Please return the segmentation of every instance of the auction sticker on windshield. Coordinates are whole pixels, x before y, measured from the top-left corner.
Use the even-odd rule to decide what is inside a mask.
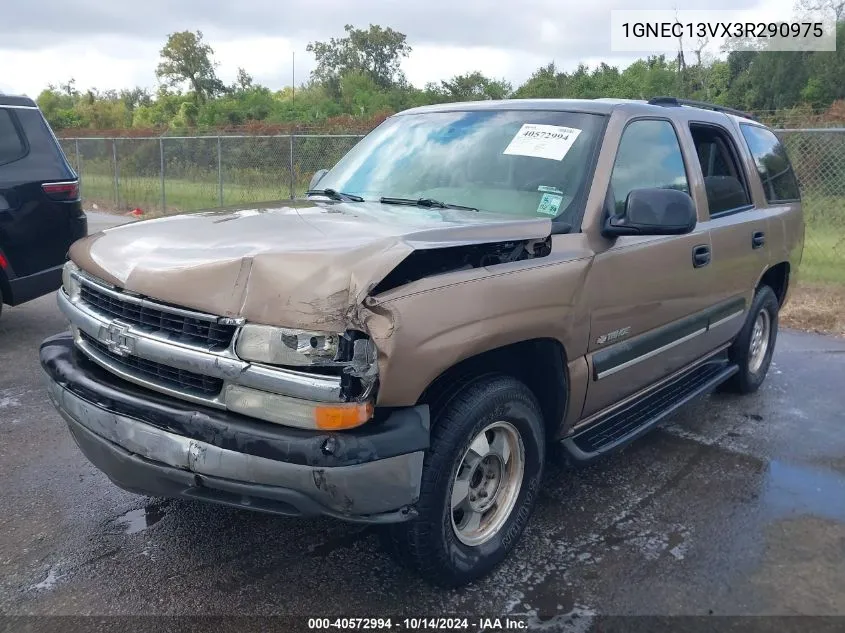
[[[528,156],[561,161],[571,148],[581,131],[577,129],[568,127],[542,124],[523,124],[502,154]]]

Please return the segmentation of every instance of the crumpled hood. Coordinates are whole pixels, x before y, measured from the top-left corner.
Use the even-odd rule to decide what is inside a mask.
[[[359,304],[371,289],[414,249],[548,237],[552,222],[543,218],[512,219],[488,214],[364,203],[319,203],[307,202],[272,208],[224,209],[149,220],[112,228],[76,242],[70,250],[71,259],[84,270],[116,286],[162,301],[219,315],[245,318],[249,321],[286,326],[340,331],[349,325],[349,311]]]

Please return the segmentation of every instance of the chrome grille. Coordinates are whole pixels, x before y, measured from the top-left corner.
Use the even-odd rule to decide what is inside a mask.
[[[192,395],[204,397],[213,397],[219,394],[223,385],[224,380],[187,371],[134,356],[123,356],[109,350],[107,346],[82,331],[80,335],[87,346],[95,351],[97,355],[104,357],[111,363],[120,367],[134,376],[145,379],[168,388],[175,389]]]
[[[232,325],[223,325],[212,321],[180,314],[186,310],[168,311],[166,305],[135,301],[119,298],[115,293],[101,290],[94,284],[83,281],[81,285],[80,300],[85,306],[107,318],[115,318],[132,325],[146,332],[160,334],[175,342],[186,344],[198,345],[208,349],[222,349],[228,347],[232,340],[236,327]]]

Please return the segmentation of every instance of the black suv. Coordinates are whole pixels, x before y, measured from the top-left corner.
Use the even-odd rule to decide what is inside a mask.
[[[70,244],[87,234],[87,219],[82,209],[77,175],[66,159],[51,129],[33,100],[25,97],[0,95],[0,304],[17,305],[58,289],[61,284],[61,272]]]

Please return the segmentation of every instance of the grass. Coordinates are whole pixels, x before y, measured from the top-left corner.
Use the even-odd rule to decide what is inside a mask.
[[[800,280],[790,291],[788,300],[781,313],[780,320],[781,325],[812,332],[845,336],[845,285],[837,284],[826,284],[806,282]]]
[[[825,226],[807,226],[806,231],[804,249],[800,269],[801,277],[803,281],[814,283],[822,283],[845,284],[845,217],[843,217],[843,226],[839,227],[829,225]]]
[[[220,204],[220,193],[215,172],[212,179],[204,180],[187,180],[167,179],[165,183],[166,212],[170,213],[255,202],[288,199],[290,195],[289,179],[279,180],[277,184],[257,185],[224,181],[223,192],[223,205]],[[160,179],[151,177],[125,177],[120,180],[120,206],[116,204],[114,183],[112,175],[86,174],[81,178],[82,194],[86,204],[96,203],[102,209],[124,211],[139,208],[146,212],[162,212],[162,196]],[[298,184],[296,194],[304,193],[307,184]]]

